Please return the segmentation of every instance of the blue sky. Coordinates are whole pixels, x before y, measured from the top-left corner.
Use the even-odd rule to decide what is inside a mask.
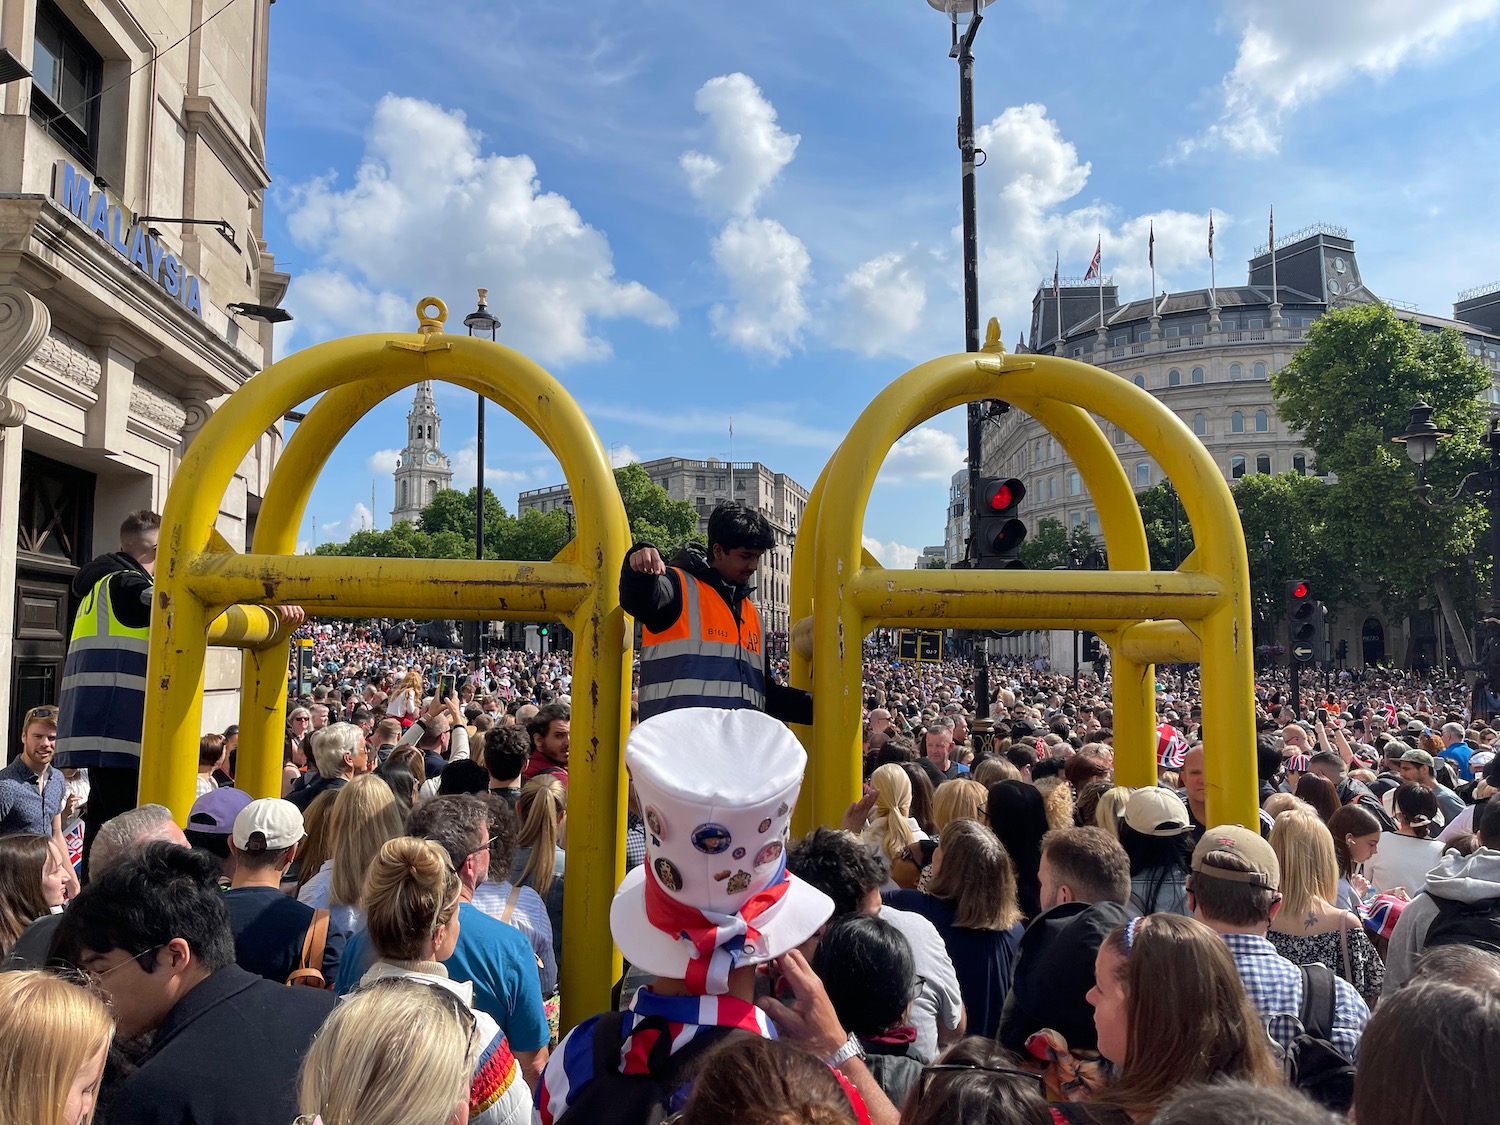
[[[730,456],[763,462],[811,486],[835,445],[882,388],[915,363],[962,347],[956,76],[945,18],[921,0],[694,2],[690,0],[593,0],[589,3],[321,0],[273,8],[267,145],[273,179],[264,232],[279,266],[293,275],[279,355],[357,331],[415,328],[415,299],[435,292],[459,320],[486,285],[505,340],[558,374],[619,458]],[[1158,285],[1175,289],[1207,285],[1206,224],[1213,209],[1220,283],[1240,280],[1274,202],[1283,234],[1315,221],[1343,224],[1357,241],[1365,283],[1378,294],[1447,314],[1457,291],[1500,276],[1493,112],[1500,72],[1493,64],[1500,0],[1120,0],[998,0],[976,38],[976,119],[988,161],[979,173],[982,312],[999,317],[1009,347],[1028,320],[1031,294],[1060,252],[1064,275],[1082,274],[1097,238],[1125,299],[1147,295],[1146,224],[1155,221]],[[885,460],[865,522],[866,543],[888,566],[910,565],[922,545],[940,543],[949,476],[963,463],[963,418],[949,413],[912,432]],[[410,396],[386,402],[355,426],[321,478],[299,537],[306,546],[389,523],[393,465]],[[556,458],[527,431],[493,406],[487,415],[486,481],[513,512],[518,491],[561,480]],[[445,445],[466,489],[474,478],[474,396],[439,386]]]

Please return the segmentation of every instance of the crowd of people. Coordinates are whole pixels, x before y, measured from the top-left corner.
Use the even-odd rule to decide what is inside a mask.
[[[572,675],[567,653],[461,651],[412,645],[383,627],[309,622],[310,661],[291,669],[281,795],[256,798],[235,786],[237,730],[203,736],[196,800],[182,825],[162,806],[126,807],[82,832],[92,769],[54,760],[58,709],[41,707],[24,717],[21,753],[0,775],[0,1122],[34,1125],[291,1125],[588,1125],[592,1123],[978,1125],[1187,1125],[1478,1125],[1489,1122],[1500,1040],[1500,730],[1466,711],[1463,685],[1385,671],[1332,676],[1294,701],[1274,672],[1256,682],[1258,824],[1209,823],[1197,687],[1190,675],[1159,684],[1156,786],[1116,786],[1109,682],[1054,676],[1040,660],[997,661],[980,701],[965,662],[900,663],[866,650],[863,793],[838,825],[790,831],[807,755],[785,722],[805,722],[815,697],[785,686],[785,666],[766,656],[746,589],[767,533],[741,513],[670,565],[644,543],[623,560],[621,590],[645,625],[637,702],[624,752],[630,783],[625,868],[607,923],[625,964],[609,1009],[560,1027]]]

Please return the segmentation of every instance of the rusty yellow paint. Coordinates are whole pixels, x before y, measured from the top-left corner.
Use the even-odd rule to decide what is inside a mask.
[[[419,332],[358,335],[309,348],[263,370],[212,415],[185,454],[165,503],[147,673],[156,690],[149,694],[143,733],[141,800],[166,804],[181,821],[192,803],[201,717],[204,656],[210,621],[228,609],[243,639],[257,641],[244,662],[240,766],[246,789],[257,797],[278,794],[289,643],[278,631],[260,635],[247,623],[265,605],[300,604],[319,617],[430,616],[563,621],[575,635],[574,677],[582,687],[573,697],[569,849],[573,861],[560,952],[569,987],[563,1017],[569,1024],[604,1007],[619,966],[608,927],[608,908],[623,871],[624,787],[619,783],[631,677],[631,642],[619,604],[616,567],[631,543],[628,525],[605,449],[563,384],[526,357],[492,341],[443,334],[446,306],[434,297],[418,304]],[[446,381],[483,395],[525,423],[557,456],[573,496],[578,539],[547,563],[295,557],[295,537],[317,477],[340,438],[377,402],[421,380]],[[319,395],[272,473],[249,554],[230,551],[212,528],[236,468],[262,434],[295,407]]]
[[[1257,816],[1248,566],[1238,516],[1222,473],[1184,424],[1155,398],[1115,374],[1076,361],[1042,356],[1008,356],[993,324],[983,353],[945,356],[917,366],[891,384],[866,408],[823,470],[806,507],[792,563],[791,614],[795,631],[812,643],[793,646],[791,682],[816,692],[815,724],[799,733],[810,753],[810,770],[798,827],[837,822],[860,790],[861,641],[869,629],[889,624],[959,627],[1093,627],[1112,643],[1117,779],[1129,786],[1156,782],[1154,660],[1201,659],[1209,820],[1254,825]],[[865,510],[881,461],[903,434],[943,411],[985,399],[1001,399],[1034,416],[1056,437],[1079,471],[1099,513],[1111,569],[1099,572],[885,570],[871,565],[860,543]],[[1199,549],[1176,572],[1151,572],[1142,519],[1128,477],[1093,414],[1123,429],[1154,457],[1177,488]]]

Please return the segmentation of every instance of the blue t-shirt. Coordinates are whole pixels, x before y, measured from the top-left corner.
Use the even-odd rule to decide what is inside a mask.
[[[474,995],[473,1007],[491,1016],[504,1031],[513,1050],[523,1052],[536,1051],[550,1043],[550,1031],[544,1010],[535,955],[526,937],[517,929],[493,918],[466,901],[459,908],[459,937],[453,954],[443,963],[453,981],[473,983]],[[341,959],[334,991],[341,996],[353,990],[376,958],[367,933],[363,931],[350,937]]]

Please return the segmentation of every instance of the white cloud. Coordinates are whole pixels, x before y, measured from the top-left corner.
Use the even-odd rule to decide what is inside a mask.
[[[916,566],[921,554],[920,549],[895,542],[883,543],[871,536],[862,536],[862,544],[886,569],[910,569]]]
[[[631,318],[662,327],[675,325],[675,314],[662,298],[638,282],[617,279],[607,236],[587,224],[566,198],[541,189],[535,162],[527,155],[505,156],[483,152],[480,132],[467,126],[464,115],[424,100],[387,95],[376,105],[362,160],[350,186],[340,189],[331,174],[283,190],[288,230],[300,248],[315,255],[316,264],[294,280],[286,301],[297,317],[299,343],[345,333],[392,327],[415,328],[414,302],[425,293],[436,293],[465,306],[478,286],[490,288],[490,308],[505,324],[501,331],[508,344],[551,364],[601,359],[611,354],[608,342],[596,333],[597,318]],[[461,333],[465,308],[453,307],[447,328]]]
[[[835,336],[839,345],[867,356],[902,350],[921,327],[927,306],[928,275],[936,263],[932,257],[914,249],[906,252],[889,252],[870,259],[846,274],[839,289]]]
[[[1220,119],[1199,139],[1183,141],[1179,150],[1184,157],[1202,146],[1261,155],[1273,154],[1278,150],[1284,118],[1291,112],[1362,76],[1383,79],[1411,62],[1430,62],[1468,41],[1476,25],[1494,20],[1500,12],[1500,0],[1427,0],[1417,5],[1408,0],[1361,0],[1357,3],[1308,3],[1304,0],[1235,0],[1225,6],[1225,17],[1239,29],[1240,41],[1235,67],[1223,80],[1223,109]]]
[[[319,525],[320,534],[323,541],[343,541],[356,531],[374,528],[374,519],[369,507],[360,502],[356,502],[349,516],[341,520],[326,522]]]
[[[810,258],[803,243],[772,218],[735,218],[728,222],[713,243],[713,257],[727,281],[734,298],[733,304],[716,303],[709,312],[714,332],[745,352],[760,352],[776,359],[784,358],[801,343],[801,333],[810,316],[803,293],[810,271]]]
[[[639,463],[642,459],[628,444],[618,444],[611,447],[610,452],[610,462],[612,468],[619,468],[634,463]]]
[[[401,451],[397,449],[382,449],[370,454],[366,461],[366,470],[371,477],[383,477],[393,474],[396,468],[396,463]]]
[[[698,199],[717,212],[740,216],[752,215],[761,196],[793,158],[801,137],[784,132],[777,124],[776,110],[747,74],[733,73],[709,79],[695,94],[693,107],[707,118],[713,134],[715,154],[687,151],[680,156],[680,164],[687,176],[690,189]]]
[[[496,493],[509,508],[510,504],[503,495],[511,488],[526,488],[538,477],[532,470],[520,469],[509,469],[487,463],[485,467],[485,487]],[[474,487],[477,479],[477,443],[472,441],[466,445],[453,450],[449,454],[453,464],[453,488],[466,492]]]
[[[800,345],[810,315],[804,293],[810,278],[811,259],[803,242],[775,220],[755,213],[763,193],[792,159],[800,138],[779,129],[774,108],[748,76],[737,73],[711,78],[695,94],[695,108],[709,118],[715,142],[713,155],[689,150],[679,158],[691,192],[714,213],[730,216],[712,244],[712,255],[733,299],[715,303],[708,312],[714,333],[742,351],[781,360]]]
[[[728,449],[730,416],[727,412],[690,407],[664,412],[645,410],[633,405],[602,403],[589,405],[587,412],[591,418],[605,420],[662,433],[685,435],[695,438],[697,447],[722,445]],[[809,425],[791,414],[766,411],[750,412],[736,406],[733,416],[734,438],[770,445],[832,451],[845,437],[843,432]]]
[[[966,451],[954,434],[928,426],[919,426],[898,440],[887,456],[880,469],[879,480],[885,482],[931,481],[936,480],[949,481],[954,473],[965,463]]]

